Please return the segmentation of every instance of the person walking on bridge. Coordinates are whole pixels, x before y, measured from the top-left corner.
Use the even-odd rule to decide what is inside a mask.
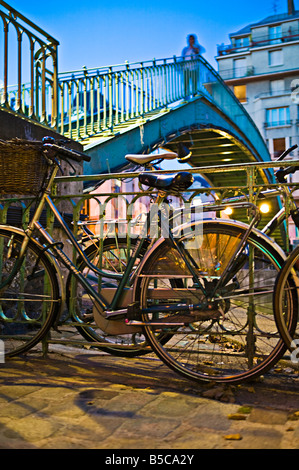
[[[183,66],[184,76],[184,87],[185,97],[188,97],[197,93],[198,89],[199,70],[198,63],[194,62],[198,57],[199,55],[204,54],[205,50],[198,42],[196,34],[189,34],[187,37],[187,46],[183,48],[182,53],[183,61],[185,61]],[[189,63],[187,61],[193,61]]]

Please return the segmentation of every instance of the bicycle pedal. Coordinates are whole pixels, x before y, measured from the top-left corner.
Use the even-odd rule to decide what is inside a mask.
[[[94,316],[93,313],[84,313],[80,315],[81,320],[87,323],[88,322],[90,322],[94,320]]]
[[[130,321],[131,320],[140,320],[140,306],[139,302],[134,302],[130,304],[129,304],[127,308],[126,318]]]

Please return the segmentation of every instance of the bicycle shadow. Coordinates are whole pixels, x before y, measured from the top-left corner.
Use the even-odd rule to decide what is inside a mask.
[[[298,373],[291,375],[282,371],[269,373],[264,377],[253,382],[249,382],[236,386],[227,386],[211,382],[203,383],[197,383],[187,380],[171,370],[156,357],[144,356],[133,358],[118,357],[100,352],[92,351],[82,352],[78,350],[59,354],[55,352],[50,352],[47,357],[42,357],[39,352],[34,352],[20,358],[12,358],[4,364],[0,364],[0,385],[10,387],[21,386],[30,392],[30,387],[38,387],[38,389],[63,389],[78,392],[77,399],[88,413],[93,410],[88,402],[93,402],[96,398],[95,393],[103,399],[104,389],[107,397],[111,397],[120,390],[143,391],[153,394],[170,393],[180,394],[185,397],[201,397],[218,401],[243,405],[264,404],[269,407],[283,408],[287,406],[297,411],[298,406],[296,394],[298,390],[299,378]],[[294,390],[294,400],[289,399]],[[124,416],[131,417],[125,411]]]
[[[162,442],[167,432],[174,431],[179,422],[178,407],[186,408],[186,416],[193,413],[199,403],[218,403],[217,408],[222,406],[221,402],[237,404],[241,406],[257,406],[290,411],[298,411],[298,378],[291,383],[290,378],[280,372],[255,382],[232,387],[221,386],[214,383],[200,384],[190,382],[179,376],[154,357],[123,358],[90,351],[86,352],[79,351],[68,353],[51,352],[44,359],[38,351],[19,358],[13,358],[0,366],[0,448],[39,448],[40,442],[43,447],[51,448],[83,445],[87,448],[100,447],[103,440],[113,435],[120,436],[125,429],[128,439],[138,443],[138,432],[139,426],[151,435],[152,440],[147,444],[144,438],[139,445],[150,446],[161,438]],[[38,435],[38,424],[44,435]],[[113,445],[117,445],[112,436],[107,445],[113,441]],[[122,441],[124,446],[130,441]],[[228,424],[222,420],[221,425]]]

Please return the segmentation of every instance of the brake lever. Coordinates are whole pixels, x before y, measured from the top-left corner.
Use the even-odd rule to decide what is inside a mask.
[[[296,144],[294,145],[282,153],[278,159],[275,161],[280,161],[284,159],[287,155],[297,148],[299,146]]]

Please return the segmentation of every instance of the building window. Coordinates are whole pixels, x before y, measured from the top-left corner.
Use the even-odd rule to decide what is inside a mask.
[[[247,102],[247,98],[246,94],[247,88],[246,90],[246,85],[242,85],[238,86],[234,86],[233,90],[235,95],[240,102],[242,103]]]
[[[249,36],[245,37],[243,37],[235,39],[235,47],[237,48],[248,47],[249,45]]]
[[[246,58],[241,58],[243,59],[235,59],[234,62],[234,78],[237,78],[245,76],[247,68],[246,67],[246,62],[247,64]]]
[[[283,63],[282,49],[279,50],[269,51],[269,66],[273,66],[282,65]]]
[[[285,138],[276,138],[274,139],[273,140],[273,158],[275,159],[279,157],[285,150],[286,149],[286,145]]]
[[[285,86],[284,84],[284,80],[282,79],[278,80],[276,80],[270,81],[270,91],[271,95],[276,95],[284,91]]]
[[[280,108],[276,108],[266,109],[266,126],[269,127],[281,126],[290,124],[290,112],[289,107],[282,107]]]
[[[280,24],[279,26],[269,27],[269,34],[270,44],[276,44],[281,42],[282,33],[281,26]]]

